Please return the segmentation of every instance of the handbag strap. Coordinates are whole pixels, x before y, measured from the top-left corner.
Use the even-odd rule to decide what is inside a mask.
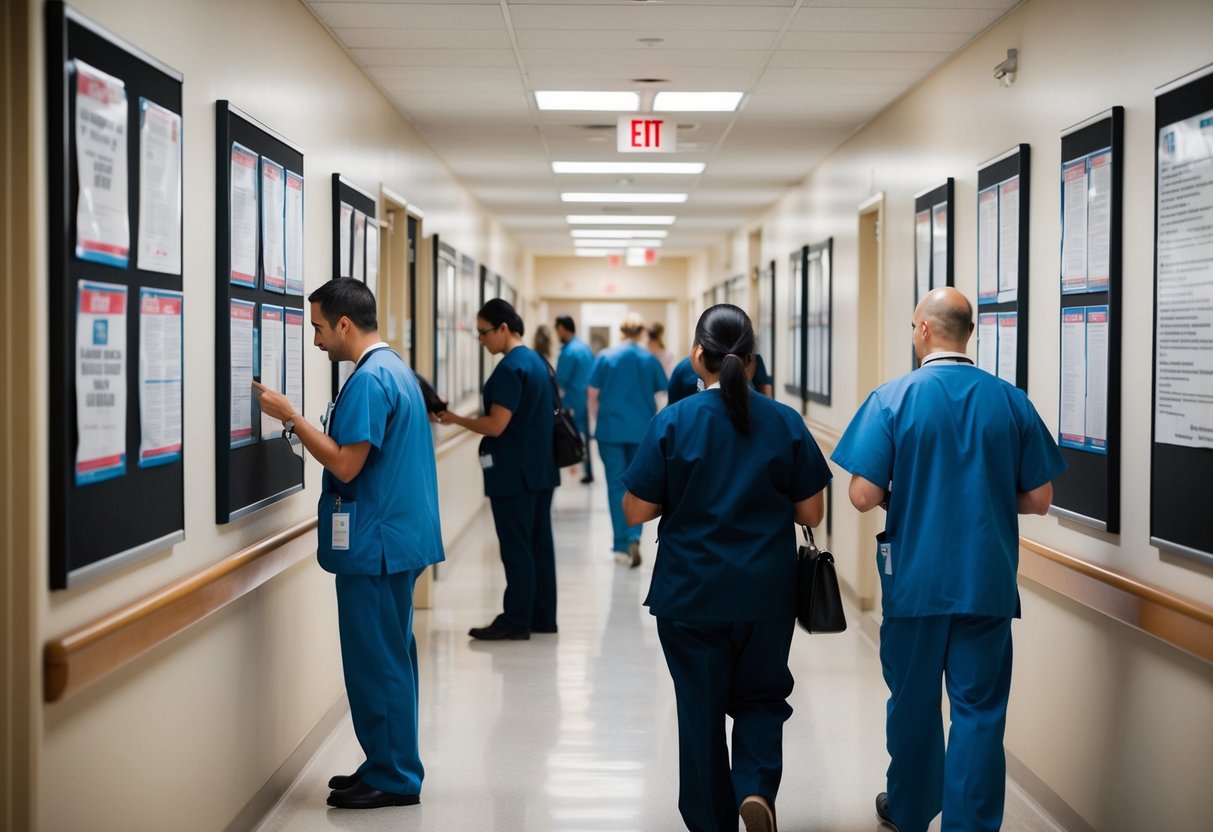
[[[814,552],[819,552],[818,548],[815,543],[814,537],[811,528],[806,525],[801,525],[802,530],[807,540],[809,549]]]
[[[553,394],[553,414],[558,417],[562,409],[560,401],[560,396],[554,369],[546,357],[540,355],[548,370],[549,379]]]

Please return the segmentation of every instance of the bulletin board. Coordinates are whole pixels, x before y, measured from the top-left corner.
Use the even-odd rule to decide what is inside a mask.
[[[977,366],[1026,391],[1028,382],[1029,243],[1030,173],[1030,146],[1021,144],[985,163],[978,170],[977,238],[978,250]]]
[[[954,179],[949,177],[944,182],[915,194],[915,304],[930,291],[937,288],[954,285]]]
[[[1068,467],[1054,482],[1054,500],[1050,513],[1111,533],[1118,533],[1120,516],[1121,238],[1124,108],[1116,107],[1065,130],[1061,136],[1061,216],[1059,384],[1059,447]]]
[[[1213,565],[1213,395],[1213,382],[1201,369],[1213,368],[1213,344],[1208,340],[1213,329],[1213,266],[1207,254],[1213,246],[1213,142],[1213,68],[1212,64],[1156,90],[1155,119],[1156,202],[1152,443],[1151,448],[1150,543],[1162,550]]]
[[[223,524],[242,518],[304,488],[304,464],[300,440],[284,438],[280,421],[262,415],[248,383],[254,378],[285,393],[301,412],[304,403],[303,370],[304,329],[311,329],[304,307],[302,206],[303,202],[304,152],[297,146],[224,100],[216,101],[216,300],[215,375],[216,522]]]
[[[455,249],[435,234],[432,241],[434,293],[434,354],[433,384],[439,394],[455,407],[458,400],[457,395],[456,365],[455,299],[458,281],[459,257]]]
[[[49,588],[73,587],[133,561],[168,549],[184,539],[183,386],[182,175],[182,74],[57,1],[45,4],[47,43],[48,229],[49,513]]]
[[[478,311],[488,300],[498,297],[501,277],[482,264],[480,268],[480,286]],[[479,356],[479,375],[481,388],[501,359],[497,356],[491,356],[486,349],[480,349],[476,351]]]
[[[331,181],[332,193],[332,252],[333,260],[331,278],[353,277],[367,284],[377,301],[379,296],[378,273],[378,243],[377,204],[375,198],[339,173],[333,173]],[[333,362],[331,395],[334,402],[345,381],[354,370],[354,361]]]
[[[756,328],[756,353],[763,358],[771,378],[776,379],[775,319],[776,293],[776,262],[771,260],[765,269],[760,269],[757,278],[757,292],[758,296]]]
[[[789,254],[788,291],[786,313],[786,339],[789,371],[784,391],[805,401],[807,383],[805,321],[807,314],[807,302],[806,281],[809,246],[804,246]]]

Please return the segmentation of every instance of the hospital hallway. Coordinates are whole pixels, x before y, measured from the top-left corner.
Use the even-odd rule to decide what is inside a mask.
[[[677,724],[673,691],[652,618],[643,604],[656,551],[656,522],[646,525],[642,544],[643,564],[635,571],[616,564],[610,551],[610,524],[599,460],[595,458],[599,480],[587,487],[566,471],[552,504],[559,587],[559,633],[518,641],[473,642],[467,628],[486,624],[498,612],[504,581],[490,515],[486,508],[448,550],[433,591],[433,609],[416,611],[415,626],[420,658],[420,734],[426,774],[420,806],[359,811],[327,809],[328,777],[353,771],[362,759],[347,713],[260,827],[261,832],[310,832],[333,829],[459,832],[666,832],[684,828],[677,810]],[[790,664],[796,681],[784,737],[785,769],[776,809],[782,832],[864,832],[881,829],[873,808],[874,796],[885,787],[884,712],[886,694],[875,646],[860,630],[858,609],[848,606],[848,631],[839,635],[794,635]],[[1061,829],[1012,782],[1008,783],[1005,832],[1050,832]],[[840,560],[856,553],[837,551]]]

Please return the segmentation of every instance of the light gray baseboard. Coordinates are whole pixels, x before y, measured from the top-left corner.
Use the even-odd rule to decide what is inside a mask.
[[[295,749],[269,779],[227,826],[225,832],[244,832],[255,829],[274,808],[321,747],[349,712],[348,701],[344,693],[333,704],[307,734]]]
[[[1090,825],[1040,778],[1013,754],[1006,751],[1007,774],[1018,786],[1050,816],[1057,825],[1069,832],[1098,832]]]

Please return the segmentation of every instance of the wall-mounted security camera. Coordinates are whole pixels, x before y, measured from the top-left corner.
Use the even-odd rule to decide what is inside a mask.
[[[1017,49],[1013,48],[1007,50],[1007,59],[995,66],[993,74],[995,79],[999,81],[1003,86],[1008,87],[1013,84],[1016,76],[1017,68]]]

